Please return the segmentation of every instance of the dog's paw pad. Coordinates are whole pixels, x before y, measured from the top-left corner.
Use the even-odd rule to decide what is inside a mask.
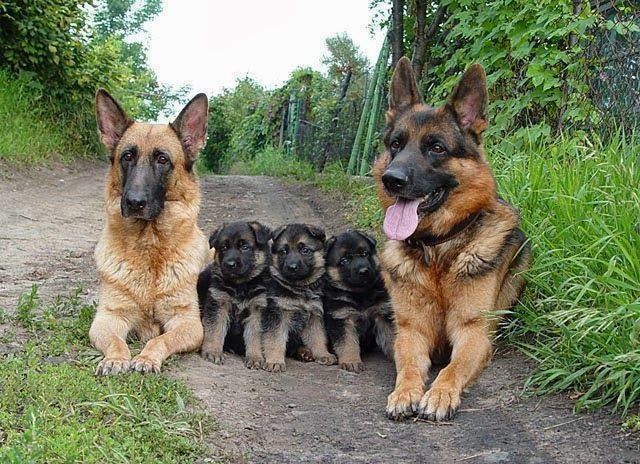
[[[357,373],[363,372],[365,369],[364,364],[361,362],[341,362],[340,364],[340,368],[350,372]]]
[[[333,365],[337,364],[337,358],[336,356],[332,354],[327,354],[329,355],[321,356],[316,358],[316,362],[322,365]]]
[[[99,376],[103,375],[114,375],[128,372],[130,369],[130,359],[124,358],[104,358],[98,365],[94,374]]]
[[[263,367],[265,371],[274,372],[283,372],[287,369],[285,363],[281,363],[277,362],[276,363],[270,362],[265,362]]]
[[[208,361],[214,364],[220,365],[224,364],[224,354],[221,352],[216,352],[202,351],[201,353],[201,357],[207,361]]]
[[[425,393],[420,402],[418,412],[418,417],[426,420],[438,422],[452,420],[461,404],[460,393],[456,388],[447,388],[433,387]]]
[[[420,400],[422,396],[422,391],[418,389],[397,389],[389,395],[386,410],[387,417],[396,421],[411,417],[417,412]]]
[[[260,369],[262,366],[264,361],[262,359],[258,358],[247,357],[244,361],[244,365],[249,369]]]
[[[137,372],[145,374],[152,373],[160,373],[161,362],[160,362],[143,355],[137,355],[131,362],[131,371]]]

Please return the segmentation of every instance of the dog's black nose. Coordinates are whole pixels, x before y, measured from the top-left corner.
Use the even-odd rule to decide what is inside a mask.
[[[402,171],[395,169],[389,169],[383,174],[382,179],[383,183],[388,190],[392,192],[397,192],[404,188],[407,184],[409,180],[408,176]]]
[[[126,198],[126,203],[128,208],[133,211],[139,211],[143,210],[147,203],[145,199],[143,198],[133,196],[129,196],[127,197]]]
[[[371,274],[371,270],[367,267],[362,267],[364,268],[360,268],[358,271],[359,276],[364,277],[369,277]]]
[[[225,262],[224,263],[227,268],[234,269],[237,265],[237,264],[236,260],[225,260]]]
[[[289,271],[296,271],[298,268],[299,267],[297,263],[290,263],[286,266]]]

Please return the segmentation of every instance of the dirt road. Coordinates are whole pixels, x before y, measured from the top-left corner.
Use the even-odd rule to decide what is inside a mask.
[[[604,413],[572,415],[571,403],[564,397],[523,398],[521,389],[531,365],[520,355],[500,346],[496,359],[464,398],[462,409],[453,423],[441,425],[419,422],[395,423],[384,418],[384,404],[394,382],[394,364],[380,357],[365,358],[367,369],[363,374],[351,374],[335,368],[289,361],[285,374],[246,370],[239,359],[230,355],[225,366],[214,366],[193,355],[183,356],[164,374],[182,378],[201,401],[195,406],[217,418],[219,429],[209,434],[211,456],[225,457],[232,462],[414,463],[431,462],[543,463],[562,462],[640,462],[640,438],[622,434],[616,417]],[[102,226],[102,187],[106,165],[85,163],[71,168],[44,169],[0,179],[0,307],[14,308],[18,295],[35,283],[39,284],[45,300],[80,286],[86,288],[82,298],[95,299],[97,279],[92,262],[92,250]],[[238,219],[259,219],[272,226],[291,221],[305,221],[325,226],[331,233],[347,226],[343,203],[309,187],[288,186],[277,180],[263,177],[210,177],[202,179],[203,203],[201,225],[208,234],[217,223]]]

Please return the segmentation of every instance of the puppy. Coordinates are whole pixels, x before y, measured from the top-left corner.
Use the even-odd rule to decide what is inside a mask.
[[[267,303],[266,292],[269,285],[269,270],[270,254],[269,250],[270,230],[259,222],[235,222],[221,227],[212,234],[209,240],[210,246],[216,250],[213,262],[202,271],[198,280],[198,293],[204,330],[204,339],[201,352],[203,358],[216,364],[223,364],[223,348],[246,354],[245,365],[249,368],[259,368],[263,360],[260,333],[261,315]]]
[[[298,350],[302,357],[326,365],[335,364],[337,358],[328,351],[326,334],[323,322],[322,292],[324,283],[324,252],[325,232],[320,228],[303,224],[290,224],[279,228],[272,235],[272,261],[270,265],[271,285],[267,293],[267,306],[262,316],[263,346],[265,359],[264,368],[269,371],[278,372],[285,370],[285,354]]]
[[[360,372],[365,369],[361,359],[361,351],[377,347],[391,359],[393,352],[394,328],[392,311],[388,294],[385,289],[376,252],[376,243],[373,238],[359,231],[348,231],[328,240],[326,247],[326,259],[327,281],[324,294],[325,319],[328,336],[341,368],[353,372]]]

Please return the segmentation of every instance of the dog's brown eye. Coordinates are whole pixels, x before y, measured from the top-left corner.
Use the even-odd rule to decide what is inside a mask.
[[[397,140],[395,140],[391,142],[391,145],[390,145],[393,150],[398,150],[400,147],[400,142]]]
[[[157,160],[158,163],[163,165],[168,163],[169,162],[169,158],[167,156],[163,155],[159,155],[156,160]]]
[[[300,251],[302,255],[307,255],[311,253],[311,249],[305,246],[306,247],[302,247]]]
[[[133,156],[132,152],[128,151],[122,154],[122,159],[125,161],[131,161],[133,160]]]
[[[240,247],[240,248],[242,251],[246,251],[250,250],[251,247],[247,243],[243,243]]]
[[[437,154],[441,154],[445,152],[446,151],[443,145],[436,143],[431,147],[431,151]]]
[[[365,250],[365,251],[362,252],[362,256],[364,257],[368,257],[369,256],[369,252]]]
[[[339,262],[340,265],[343,266],[347,265],[350,262],[350,258],[346,256],[344,257],[342,257]]]

